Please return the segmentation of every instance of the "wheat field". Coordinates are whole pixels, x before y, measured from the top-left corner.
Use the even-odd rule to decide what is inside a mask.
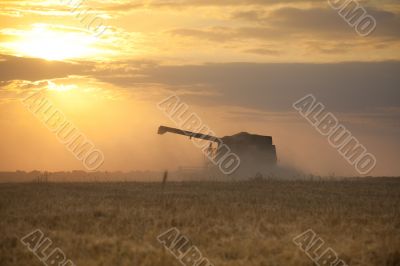
[[[364,265],[389,266],[400,265],[400,179],[378,178],[341,181],[298,181],[216,182],[167,183],[164,187],[159,183],[50,183],[0,184],[0,265],[44,265],[19,239],[38,228],[53,241],[53,246],[60,248],[75,265],[134,265],[159,266],[182,265],[157,240],[157,236],[172,227],[176,227],[187,236],[190,240],[213,265],[308,266],[315,265],[307,255],[293,243],[292,238],[311,228],[349,265]]]

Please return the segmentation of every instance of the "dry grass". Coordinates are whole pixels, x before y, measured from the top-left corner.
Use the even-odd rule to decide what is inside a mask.
[[[180,265],[176,259],[162,248],[155,237],[171,227],[176,227],[190,239],[214,265],[257,265],[312,266],[312,261],[291,242],[293,237],[311,228],[350,265],[366,265],[387,266],[400,265],[400,179],[370,179],[359,181],[299,182],[280,181],[233,183],[167,183],[163,191],[160,184],[137,184],[133,183],[101,184],[0,184],[0,265],[44,265],[18,241],[21,237],[36,229],[40,229],[78,265],[164,265]]]

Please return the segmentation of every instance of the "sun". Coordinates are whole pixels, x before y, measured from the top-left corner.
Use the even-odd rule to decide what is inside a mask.
[[[9,45],[17,53],[21,55],[49,60],[60,60],[80,58],[86,58],[94,55],[98,51],[93,46],[95,40],[93,36],[88,35],[83,32],[71,31],[57,29],[53,29],[49,26],[45,24],[35,24],[32,30],[22,32],[19,39]]]

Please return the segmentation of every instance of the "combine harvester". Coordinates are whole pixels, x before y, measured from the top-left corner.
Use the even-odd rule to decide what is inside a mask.
[[[160,126],[158,130],[158,134],[162,135],[167,133],[171,133],[186,136],[192,139],[192,138],[211,142],[202,149],[207,156],[215,165],[219,164],[215,162],[222,162],[224,158],[227,158],[229,153],[237,156],[240,162],[239,167],[235,168],[233,172],[228,174],[235,177],[244,178],[246,179],[261,175],[268,175],[275,171],[277,160],[276,149],[271,136],[266,136],[250,134],[246,132],[239,133],[231,136],[226,136],[221,138],[200,133],[196,133],[175,128]],[[217,148],[213,148],[213,144],[216,144]],[[221,171],[224,172],[230,172],[228,171]],[[221,170],[221,165],[219,165]]]

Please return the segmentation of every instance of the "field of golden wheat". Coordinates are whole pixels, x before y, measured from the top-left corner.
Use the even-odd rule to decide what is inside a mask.
[[[75,265],[107,265],[164,266],[181,265],[179,261],[159,243],[156,237],[173,227],[179,229],[201,252],[215,266],[262,265],[267,266],[312,266],[313,262],[291,239],[310,228],[349,265],[363,265],[389,266],[400,265],[400,179],[375,179],[346,180],[342,181],[271,181],[224,183],[210,182],[168,183],[163,187],[158,183],[94,183],[0,184],[0,265],[45,265],[21,241],[22,237],[39,228],[53,243],[45,253],[58,246]]]

